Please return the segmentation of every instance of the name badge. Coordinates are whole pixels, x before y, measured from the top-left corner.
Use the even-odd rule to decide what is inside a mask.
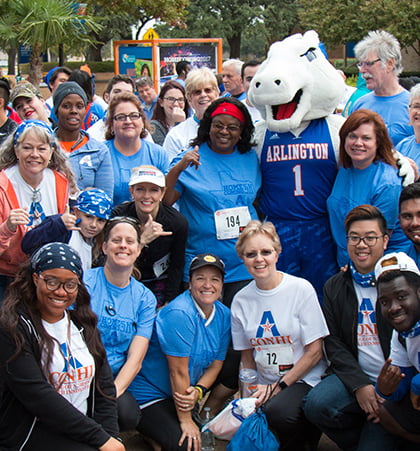
[[[248,207],[244,206],[245,207],[238,207],[220,210],[218,210],[214,213],[214,217],[217,237],[218,240],[223,240],[227,239],[238,238],[241,230],[246,226],[251,219],[250,213]]]

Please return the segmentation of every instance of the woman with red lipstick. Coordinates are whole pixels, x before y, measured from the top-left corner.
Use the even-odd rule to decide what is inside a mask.
[[[144,165],[133,169],[129,184],[129,188],[133,201],[125,202],[113,209],[112,216],[128,216],[138,219],[143,226],[142,237],[142,243],[146,245],[136,261],[135,266],[141,273],[141,282],[154,293],[157,299],[158,307],[170,301],[183,291],[182,278],[184,268],[185,248],[188,230],[188,224],[184,216],[174,208],[161,202],[165,191],[165,176],[156,167]]]
[[[348,263],[346,236],[344,225],[344,220],[349,211],[360,204],[367,204],[377,206],[385,218],[389,228],[388,232],[390,237],[388,251],[403,251],[409,246],[409,242],[401,230],[398,219],[398,203],[399,195],[402,189],[402,181],[398,174],[396,162],[393,156],[393,147],[383,120],[377,113],[369,110],[361,109],[351,114],[340,128],[339,170],[330,196],[327,203],[332,233],[338,249],[337,259],[340,268]]]
[[[106,122],[107,129],[105,135],[106,143],[111,155],[114,174],[114,205],[118,205],[126,201],[130,200],[130,193],[128,188],[128,184],[132,169],[141,165],[153,165],[163,172],[167,170],[169,163],[168,157],[164,149],[159,145],[148,141],[144,139],[147,135],[148,127],[146,123],[146,117],[140,102],[134,94],[126,92],[114,97],[110,102]]]
[[[305,440],[317,435],[303,415],[302,400],[314,385],[319,383],[326,367],[322,357],[323,338],[328,335],[328,329],[318,302],[316,292],[310,283],[304,279],[278,271],[276,265],[281,249],[280,241],[273,224],[270,222],[250,221],[237,240],[236,248],[238,255],[243,261],[253,281],[237,293],[234,297],[231,309],[232,315],[232,336],[234,349],[241,352],[242,367],[256,369],[258,373],[258,388],[252,396],[258,398],[257,405],[265,402],[264,411],[270,428],[276,432],[282,449],[296,451],[305,449]]]

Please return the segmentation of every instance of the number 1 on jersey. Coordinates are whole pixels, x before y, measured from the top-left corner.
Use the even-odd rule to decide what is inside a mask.
[[[305,194],[303,189],[302,188],[302,174],[301,165],[297,165],[293,167],[292,171],[294,172],[295,177],[295,183],[294,196],[302,196]]]

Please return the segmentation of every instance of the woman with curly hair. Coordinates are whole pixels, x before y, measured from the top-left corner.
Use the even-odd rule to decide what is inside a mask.
[[[8,449],[53,450],[79,450],[124,451],[124,446],[115,438],[118,432],[114,383],[97,327],[97,319],[90,307],[90,297],[82,281],[82,263],[77,253],[68,244],[53,242],[41,247],[20,271],[10,286],[0,312],[0,379],[3,383],[0,413],[0,443]]]

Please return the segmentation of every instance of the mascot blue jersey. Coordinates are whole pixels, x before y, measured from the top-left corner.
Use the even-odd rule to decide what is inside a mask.
[[[312,220],[327,216],[327,210],[326,201],[331,192],[337,172],[337,163],[331,139],[328,125],[325,119],[317,119],[311,121],[308,127],[297,137],[291,133],[277,133],[266,130],[261,156],[262,184],[262,192],[260,202],[260,209],[269,218],[291,221]]]

